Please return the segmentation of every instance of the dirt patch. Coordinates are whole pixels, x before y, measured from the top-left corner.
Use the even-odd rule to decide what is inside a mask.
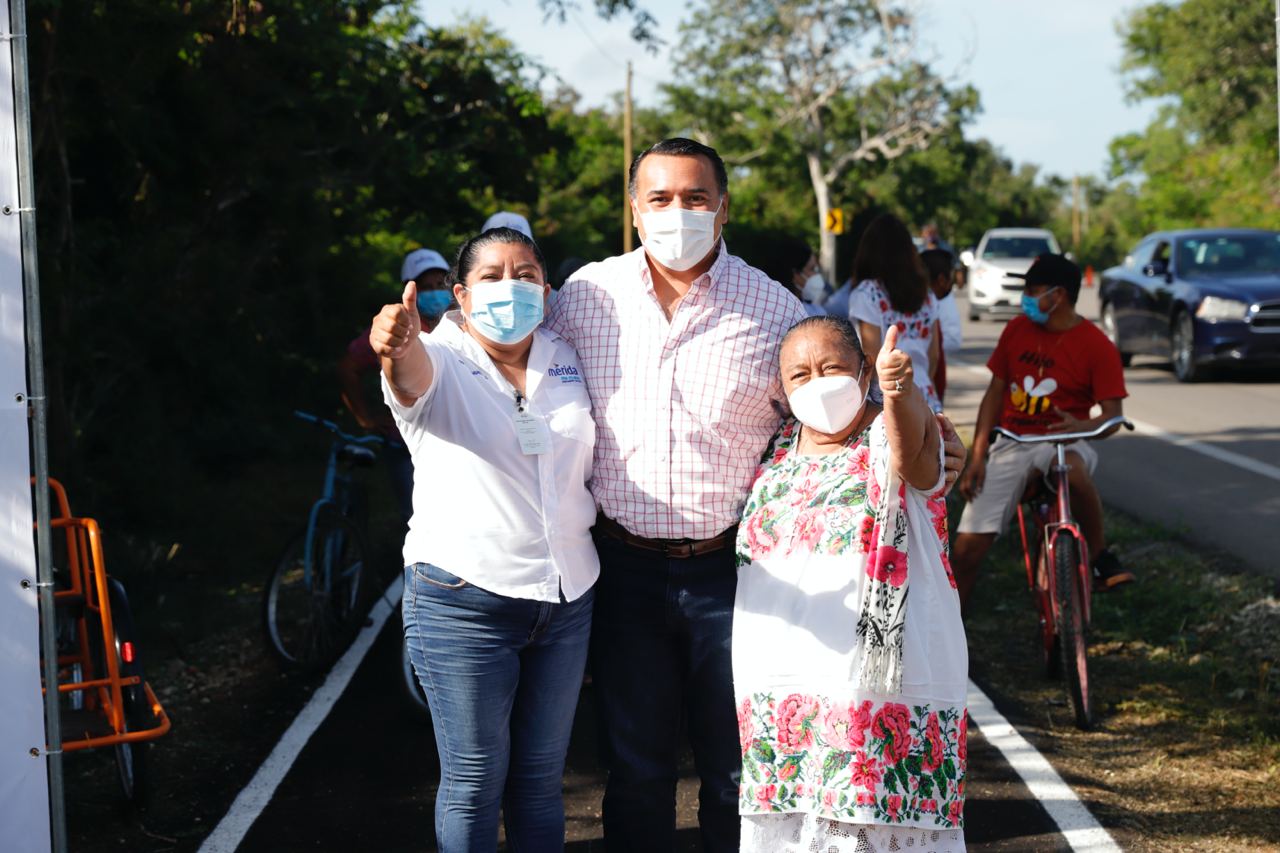
[[[1095,598],[1089,674],[1099,720],[1094,732],[1076,731],[1062,685],[1046,678],[1038,649],[1036,618],[1013,537],[1000,541],[983,575],[967,625],[974,678],[995,692],[998,704],[1048,758],[1128,851],[1201,851],[1280,850],[1280,699],[1273,668],[1278,637],[1273,581],[1232,572],[1235,560],[1181,543],[1162,530],[1111,511],[1108,529],[1114,551],[1140,576],[1138,584]]]

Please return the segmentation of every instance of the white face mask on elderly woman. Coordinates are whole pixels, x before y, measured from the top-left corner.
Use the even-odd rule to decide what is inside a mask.
[[[864,398],[857,378],[846,375],[817,377],[794,389],[788,398],[792,413],[802,424],[826,435],[834,435],[848,427],[862,407]]]
[[[716,218],[723,203],[723,195],[716,211],[704,211],[673,207],[639,214],[645,230],[642,240],[646,250],[654,259],[668,269],[679,271],[688,270],[705,258],[713,246],[715,239],[714,228]]]

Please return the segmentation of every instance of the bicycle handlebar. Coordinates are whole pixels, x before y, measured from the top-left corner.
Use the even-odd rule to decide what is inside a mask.
[[[1097,438],[1109,430],[1117,426],[1121,426],[1130,431],[1134,430],[1134,425],[1123,416],[1115,416],[1091,431],[1071,433],[1051,433],[1040,435],[1019,435],[999,426],[993,427],[992,434],[1000,434],[1017,442],[1029,444],[1038,443],[1064,443],[1072,441]]]
[[[294,416],[302,420],[319,425],[333,433],[344,442],[357,445],[373,445],[390,443],[385,437],[374,434],[370,434],[362,436],[354,436],[343,431],[336,423],[299,410],[294,410]]]

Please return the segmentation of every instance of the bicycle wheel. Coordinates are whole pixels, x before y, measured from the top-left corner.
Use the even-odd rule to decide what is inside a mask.
[[[103,649],[101,622],[97,616],[91,616],[88,621],[91,647],[96,677],[103,678],[107,675],[106,654],[115,655],[118,669],[122,677],[136,676],[145,679],[141,663],[136,657],[128,663],[123,660],[122,643],[134,641],[135,636],[134,625],[126,594],[117,580],[110,578],[108,584],[114,642],[109,649]],[[147,766],[148,742],[125,742],[116,744],[112,748],[117,770],[117,778],[128,809],[140,809],[145,807],[149,792]],[[145,691],[140,684],[121,688],[123,724],[122,734],[149,728],[150,709],[145,697]]]
[[[1087,667],[1087,635],[1083,615],[1082,591],[1080,587],[1080,556],[1078,540],[1070,534],[1058,533],[1054,548],[1057,627],[1063,674],[1066,680],[1068,696],[1073,709],[1077,728],[1087,730],[1092,724]]]
[[[264,599],[264,625],[273,652],[286,664],[310,669],[327,663],[337,656],[356,629],[364,605],[367,577],[365,544],[357,529],[346,519],[333,514],[319,517],[310,537],[310,570],[307,566],[308,538],[304,531],[291,540],[271,576]]]

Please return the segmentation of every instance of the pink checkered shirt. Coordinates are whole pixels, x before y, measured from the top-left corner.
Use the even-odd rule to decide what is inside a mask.
[[[546,323],[575,346],[593,406],[597,429],[591,490],[602,511],[637,536],[666,539],[711,539],[738,521],[761,456],[781,422],[780,408],[785,400],[778,374],[778,350],[783,333],[806,315],[799,300],[768,276],[728,253],[722,242],[714,266],[694,282],[668,322],[655,294],[643,248],[584,267],[560,291]]]

